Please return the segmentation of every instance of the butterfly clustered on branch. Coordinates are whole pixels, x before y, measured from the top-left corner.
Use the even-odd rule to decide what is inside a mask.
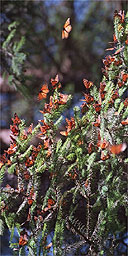
[[[93,102],[93,106],[95,110],[98,115],[96,121],[92,124],[96,127],[100,127],[100,113],[102,106],[102,101],[105,100],[105,96],[106,92],[105,88],[106,86],[106,82],[104,81],[100,83],[99,97],[99,101],[98,102],[94,101],[94,98],[89,92],[84,94],[85,99],[82,99],[85,103],[82,104],[82,113],[83,111],[87,112],[92,104]],[[108,74],[107,74],[112,62],[117,67],[122,64],[122,60],[118,58],[118,54],[122,53],[124,46],[116,50],[112,57],[111,55],[107,56],[103,62],[105,66],[105,72],[103,69],[103,73],[106,77],[108,80]],[[118,154],[121,152],[125,151],[126,147],[127,147],[126,143],[122,143],[117,145],[111,145],[111,144],[107,142],[106,147],[111,154]],[[118,77],[118,82],[117,82],[119,89],[126,82],[128,78],[128,74],[122,71]],[[63,39],[68,37],[68,34],[71,30],[70,19],[68,18],[64,26],[62,33],[62,37]],[[109,102],[109,104],[114,104],[114,101],[119,98],[118,89],[116,89],[116,90],[112,92],[112,96]],[[88,90],[94,86],[93,82],[89,81],[88,80],[84,78],[83,81],[84,87]],[[124,23],[124,12],[115,12],[115,16],[113,17],[117,17],[116,16],[120,18],[121,23]],[[65,128],[68,130],[60,132],[62,135],[66,136],[68,135],[68,131],[70,131],[69,125]],[[115,34],[114,34],[113,38],[114,40],[113,44],[117,44],[118,41]],[[127,125],[128,123],[127,118],[126,120],[122,120],[121,123],[123,125]],[[103,157],[103,153],[102,151],[101,159],[105,160],[110,156],[108,155],[107,157]],[[114,47],[106,50],[113,50],[116,48]],[[97,145],[101,145],[98,141]],[[125,106],[125,102],[128,100],[126,99],[124,103]]]
[[[84,231],[85,243],[89,241],[92,246],[94,244],[93,235],[97,229],[98,222],[100,215],[95,211],[103,212],[103,218],[107,216],[107,221],[111,221],[113,214],[114,201],[112,195],[114,186],[119,187],[124,181],[124,176],[120,181],[125,162],[125,151],[127,147],[126,141],[126,128],[128,124],[128,119],[126,116],[126,111],[128,107],[128,98],[123,98],[122,96],[126,89],[128,76],[125,68],[122,68],[124,47],[118,48],[118,34],[114,36],[114,53],[105,57],[103,61],[104,66],[103,75],[103,79],[97,89],[91,80],[83,79],[84,90],[82,106],[74,108],[74,115],[69,118],[65,118],[66,123],[64,132],[61,129],[63,111],[68,107],[69,95],[60,92],[61,86],[58,74],[50,80],[50,85],[44,83],[41,88],[37,97],[39,101],[46,99],[48,103],[45,103],[41,112],[43,116],[38,125],[34,129],[32,124],[26,129],[25,122],[20,119],[16,113],[12,119],[11,132],[11,143],[9,148],[5,151],[0,160],[1,175],[2,177],[4,166],[8,172],[10,167],[12,168],[10,173],[14,173],[17,178],[17,188],[15,189],[8,185],[4,188],[6,192],[3,196],[0,207],[2,218],[6,217],[5,222],[9,215],[9,222],[13,208],[12,227],[17,221],[17,226],[20,227],[18,243],[14,245],[14,250],[24,249],[26,245],[32,252],[37,240],[37,234],[42,234],[40,245],[42,250],[49,250],[52,246],[61,250],[62,245],[59,240],[60,234],[62,242],[62,232],[64,229],[63,221],[68,222],[68,216],[72,216],[72,211],[79,218],[80,207],[79,202],[87,201],[85,206],[86,218],[84,214],[85,225],[88,235],[91,231],[92,225],[95,219],[96,226],[92,230],[89,240],[87,240]],[[72,28],[70,24],[70,19],[69,17],[64,25],[62,33],[62,39],[67,39]],[[115,196],[116,204],[120,203],[124,206],[123,196],[118,197],[122,187]],[[122,27],[124,23],[124,18],[122,13],[116,13],[115,17],[119,18]],[[38,145],[34,146],[32,141],[33,135],[42,141]],[[54,228],[54,239],[47,243],[47,237]],[[110,73],[114,66],[115,76],[111,78]],[[74,231],[79,234],[76,229],[74,224]],[[37,251],[31,253],[37,256]],[[47,176],[46,184],[43,183]],[[112,204],[108,202],[112,199]],[[57,248],[55,244],[55,238],[56,240]],[[31,230],[28,233],[27,229]],[[105,227],[103,231],[105,234]],[[52,92],[52,95],[48,95]],[[99,250],[101,251],[101,245]]]
[[[45,82],[45,85],[44,83],[40,90],[38,95],[38,99],[39,101],[43,99],[46,99],[47,95],[49,92],[48,86]],[[53,89],[55,90],[57,87],[58,89],[61,88],[61,83],[59,82],[59,78],[58,73],[53,80],[53,78],[51,78],[51,84]]]

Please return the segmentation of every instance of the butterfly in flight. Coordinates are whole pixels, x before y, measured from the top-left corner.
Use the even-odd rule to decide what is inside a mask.
[[[62,34],[62,39],[67,39],[68,38],[70,31],[71,33],[72,27],[70,23],[70,18],[68,18],[65,23],[63,27]]]
[[[110,152],[113,154],[118,154],[124,151],[125,151],[125,150],[127,147],[126,143],[122,143],[122,144],[115,145],[111,145],[109,148]]]
[[[47,84],[44,84],[39,92],[38,96],[38,100],[42,100],[42,99],[47,97],[47,94],[49,91]]]

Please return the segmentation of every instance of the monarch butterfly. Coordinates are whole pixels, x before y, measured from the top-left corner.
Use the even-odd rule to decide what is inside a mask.
[[[44,140],[44,149],[48,149],[50,144],[49,143],[49,139],[45,139],[47,140]]]
[[[40,129],[42,133],[39,135],[41,136],[45,134],[46,134],[47,130],[51,127],[45,123],[44,120],[41,120],[41,121],[43,124],[43,126],[40,126]]]
[[[94,99],[91,95],[87,94],[84,93],[84,95],[85,99],[80,100],[82,101],[86,101],[86,103],[91,103]]]
[[[128,118],[125,120],[121,121],[121,124],[124,125],[128,125]]]
[[[62,34],[62,39],[66,39],[65,38],[67,39],[69,35],[70,31],[71,33],[72,27],[70,23],[70,18],[68,18],[65,23],[63,27]]]
[[[28,205],[32,205],[32,204],[34,200],[30,197],[28,197],[28,201],[27,199]]]
[[[121,51],[122,53],[122,51],[124,48],[124,46],[122,47],[117,50],[116,51],[114,54],[115,55],[119,54]]]
[[[51,248],[52,244],[52,242],[48,244],[45,248],[46,249],[47,249]]]
[[[25,164],[26,167],[30,167],[34,164],[34,160],[32,159],[30,158],[32,157],[30,157],[26,159]]]
[[[19,241],[19,245],[22,246],[26,245],[28,241],[27,234],[26,233],[22,235],[20,235]]]
[[[99,142],[98,140],[97,146],[101,148],[102,149],[106,149],[108,147],[108,143],[105,138],[102,142],[101,139]]]
[[[60,134],[64,136],[67,136],[68,134],[68,132],[66,131],[61,131]]]
[[[112,154],[119,154],[121,152],[125,151],[125,150],[127,147],[126,143],[122,143],[122,144],[115,145],[111,145],[109,148],[109,149]]]
[[[114,62],[115,58],[113,55],[113,57],[109,55],[104,58],[106,59],[103,59],[103,64],[108,67],[109,67],[112,62]]]
[[[122,64],[122,60],[116,60],[118,61],[114,61],[114,65],[117,66],[121,65]]]
[[[85,182],[84,186],[86,187],[84,188],[87,188],[89,184],[89,180],[87,179]]]
[[[54,106],[53,102],[53,98],[51,95],[50,98],[49,104],[47,104],[45,103],[43,111],[40,110],[40,111],[42,114],[47,113],[51,113],[51,111]]]
[[[74,127],[75,129],[75,120],[72,116],[71,119],[72,120],[68,120],[66,117],[66,121],[68,125],[67,127],[66,125],[67,131],[68,132],[70,132]]]
[[[10,129],[14,136],[17,136],[19,134],[19,130],[17,126],[17,125],[14,124],[13,126],[11,125],[10,124]]]
[[[0,169],[4,164],[0,159]]]
[[[33,123],[32,122],[28,128],[27,132],[28,134],[32,134],[33,127]]]
[[[60,93],[60,95],[59,93],[60,98],[58,102],[58,103],[63,105],[67,103],[68,95]]]
[[[95,120],[97,121],[91,123],[96,127],[99,127],[100,125],[100,116]]]
[[[103,99],[105,98],[105,95],[104,90],[106,86],[106,83],[105,82],[101,82],[100,85],[100,91],[99,89],[100,93],[100,98]],[[101,102],[100,101],[100,103],[101,103]]]
[[[101,151],[101,160],[105,161],[106,160],[109,158],[109,154],[105,154],[104,151]]]
[[[47,158],[50,157],[52,152],[50,148],[49,150],[48,148],[46,156]]]
[[[93,87],[93,82],[86,80],[88,79],[83,79],[83,83],[84,85],[87,89],[91,87],[92,85]]]
[[[27,138],[27,134],[25,130],[21,133],[20,138],[22,140],[26,140]]]
[[[123,73],[125,74],[123,74],[122,72],[122,78],[123,82],[127,82],[128,76],[128,74]]]
[[[124,85],[124,82],[123,82],[119,80],[118,82],[118,86],[121,87]]]
[[[47,92],[48,94],[49,90],[47,86],[47,84],[44,84],[41,89],[38,95],[38,100],[42,100],[42,99],[47,97]]]
[[[58,88],[61,88],[61,83],[59,82],[59,78],[58,73],[53,80],[53,78],[51,78],[51,83],[53,87],[53,89],[56,89],[58,85]]]
[[[119,97],[118,90],[117,90],[113,93],[112,98],[113,100]]]
[[[117,43],[117,39],[115,34],[114,33],[113,38],[114,43]]]
[[[87,112],[89,108],[88,107],[86,103],[83,103],[81,106],[81,112],[83,113]]]
[[[104,50],[106,51],[113,51],[114,50],[113,46],[112,48],[108,48]]]
[[[64,131],[61,131],[60,134],[64,136],[67,136],[70,131],[74,128],[75,128],[75,120],[72,116],[71,119],[72,120],[68,120],[66,117],[66,121],[68,125],[67,127],[66,125],[66,129],[68,130]]]
[[[101,104],[93,104],[93,106],[95,109],[95,111],[99,113],[101,109]]]
[[[95,148],[94,149],[94,145],[91,141],[88,146],[88,150],[87,148],[89,154],[93,153],[92,152]]]
[[[56,202],[52,199],[48,199],[48,208],[51,208],[55,203]]]
[[[21,123],[21,121],[17,114],[15,112],[14,117],[13,119],[12,117],[13,124],[16,124],[14,125],[19,124]]]
[[[124,102],[124,106],[127,107],[128,105],[128,98],[126,98]]]
[[[128,45],[128,38],[125,42],[126,45]]]
[[[17,147],[16,143],[12,143],[14,144],[10,144],[10,148],[7,148],[9,149],[4,151],[9,155],[14,154],[12,153],[16,152]]]
[[[25,170],[24,175],[25,180],[29,180],[30,176],[30,174],[27,170],[26,172]]]
[[[70,176],[72,180],[75,180],[77,176],[77,175],[76,171],[75,173],[71,173],[67,174],[69,175],[69,178]]]
[[[114,18],[117,17],[120,19],[121,23],[124,23],[124,11],[120,11],[119,14],[117,10],[115,10],[114,17]]]

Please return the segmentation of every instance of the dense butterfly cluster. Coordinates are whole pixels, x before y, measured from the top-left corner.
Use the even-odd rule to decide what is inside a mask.
[[[48,85],[45,83],[46,84],[42,84],[44,85],[42,86],[40,91],[38,95],[38,100],[41,100],[46,98],[48,93],[49,93]],[[59,78],[58,73],[55,78],[56,79],[51,78],[51,84],[53,89],[55,90],[57,88],[61,88],[61,83],[59,82]]]
[[[96,113],[96,118],[95,122],[92,122],[93,125],[100,128],[101,118],[100,117],[100,113],[102,106],[102,102],[105,98],[105,94],[108,92],[105,89],[107,82],[108,81],[104,81],[100,83],[99,94],[99,100],[98,102],[94,101],[94,99],[92,95],[88,92],[88,94],[84,94],[85,99],[82,99],[82,101],[86,102],[81,106],[82,108],[82,113],[86,113],[92,105],[92,103]],[[100,129],[98,131],[98,140],[97,145],[95,145],[91,142],[89,143],[88,148],[88,153],[90,154],[94,151],[98,150],[98,148],[104,149],[108,149],[108,153],[105,155],[103,151],[101,151],[101,160],[105,160],[109,158],[110,156],[110,154],[118,154],[126,149],[126,143],[124,143],[117,145],[112,145],[104,139],[105,140],[101,141],[100,134]],[[121,65],[122,61],[116,60],[115,61],[115,57],[108,55],[103,62],[105,66],[106,75],[108,71],[108,68],[113,61],[114,63],[114,65],[119,66],[117,65]],[[123,73],[121,72],[120,76],[117,77],[121,78],[117,82],[119,88],[125,84],[127,82],[128,78],[128,74]],[[110,106],[114,105],[114,101],[119,97],[118,89],[116,89],[116,90],[112,92],[112,96],[109,102]],[[93,83],[92,82],[85,79],[83,79],[83,83],[87,91],[88,90],[93,86]],[[126,120],[122,120],[121,123],[123,125],[128,125],[128,117]],[[127,97],[124,101],[124,106],[127,107],[128,105],[128,99]],[[69,133],[65,133],[65,134],[61,132],[62,135],[66,135]],[[106,79],[108,76],[107,74]],[[121,86],[120,84],[121,82]]]
[[[92,141],[89,143],[88,148],[88,152],[91,153],[99,148],[101,148],[101,159],[104,160],[108,159],[110,156],[110,154],[118,154],[125,150],[126,148],[126,143],[124,143],[117,145],[112,145],[104,139],[105,140],[101,141],[100,134],[100,124],[101,122],[100,113],[105,103],[105,99],[107,92],[106,86],[109,79],[109,71],[114,71],[116,67],[122,65],[123,61],[123,60],[120,53],[124,50],[124,46],[117,50],[111,55],[106,56],[104,60],[103,59],[104,69],[103,68],[102,71],[105,78],[100,84],[99,93],[99,101],[95,101],[93,96],[91,95],[89,91],[93,86],[93,82],[86,80],[88,79],[83,79],[83,83],[86,89],[87,93],[84,93],[84,99],[81,100],[85,102],[81,105],[82,109],[82,113],[87,113],[87,112],[93,104],[93,107],[96,113],[95,116],[96,117],[95,122],[92,122],[93,126],[97,127],[98,129],[98,140],[97,145],[93,145]],[[116,75],[115,80],[116,78],[117,88],[112,90],[112,95],[108,103],[109,103],[110,107],[114,106],[114,104],[115,100],[119,98],[119,88],[123,87],[127,82],[128,80],[128,74],[123,70],[122,72],[122,70]],[[115,17],[117,16],[120,20],[121,23],[124,23],[124,12],[115,12]],[[106,50],[113,51],[115,50],[118,43],[118,41],[115,34],[114,33],[113,39],[115,40],[111,43],[114,44],[114,47]],[[121,125],[128,125],[128,117],[127,119],[120,121]],[[126,98],[123,103],[125,108],[128,106],[128,98]],[[106,149],[108,151],[105,156],[103,150]],[[125,42],[126,46],[127,44],[127,39]],[[115,114],[116,116],[116,111]]]
[[[27,131],[25,129],[21,131],[20,130],[20,126],[22,122],[16,113],[15,112],[14,117],[13,119],[12,117],[13,125],[10,125],[10,129],[12,133],[10,136],[11,140],[10,146],[7,151],[6,149],[5,152],[1,157],[0,164],[1,168],[5,163],[7,163],[9,167],[12,163],[10,159],[13,154],[17,151],[19,146],[17,142],[17,135],[21,141],[27,140],[28,137],[31,133],[32,135],[33,124],[30,125]],[[32,159],[30,162],[30,159],[26,159],[26,166],[32,164]]]
[[[68,125],[66,127],[66,131],[61,131],[60,134],[66,136],[67,136],[70,131],[74,128],[75,128],[75,120],[72,116],[71,119],[72,120],[68,120],[66,117],[66,121]]]
[[[30,125],[28,129],[25,129],[23,123],[16,113],[12,119],[13,124],[10,126],[11,134],[11,142],[10,146],[1,157],[0,162],[0,168],[5,166],[8,168],[16,164],[14,167],[17,178],[17,189],[12,189],[10,185],[6,185],[5,189],[8,194],[10,193],[12,197],[16,195],[19,196],[22,207],[26,207],[25,210],[26,214],[23,221],[20,220],[20,223],[23,227],[32,220],[38,225],[39,222],[41,226],[46,215],[54,212],[54,208],[59,210],[58,201],[49,194],[47,201],[42,204],[43,200],[42,199],[43,197],[40,191],[38,191],[38,186],[34,184],[34,180],[35,176],[41,175],[45,169],[48,173],[48,177],[50,181],[58,175],[56,171],[49,171],[54,161],[58,158],[56,146],[55,133],[55,120],[57,119],[51,120],[55,113],[59,112],[60,108],[67,104],[69,96],[60,92],[61,85],[58,74],[55,78],[51,78],[50,85],[44,83],[41,88],[37,97],[39,101],[47,98],[50,102],[44,104],[44,109],[39,111],[43,114],[43,119],[39,121],[39,128],[36,136],[41,139],[41,143],[36,146],[32,145],[24,149],[26,143],[33,134],[34,132],[33,124]],[[66,118],[66,125],[64,131],[60,131],[60,135],[64,141],[68,137],[74,140],[74,152],[76,149],[76,145],[80,148],[84,148],[83,152],[89,157],[93,152],[98,153],[97,161],[109,161],[114,154],[117,158],[127,147],[126,142],[118,143],[111,141],[101,134],[102,119],[104,115],[107,120],[107,112],[104,114],[104,109],[106,105],[115,111],[114,115],[115,117],[120,115],[118,122],[120,128],[123,129],[128,125],[128,118],[124,119],[122,117],[122,113],[128,106],[128,98],[121,99],[122,107],[123,111],[121,113],[115,110],[115,102],[120,96],[118,91],[127,85],[128,75],[125,69],[119,69],[119,66],[123,65],[122,53],[124,49],[124,46],[117,50],[118,40],[115,34],[114,35],[113,48],[106,49],[110,51],[116,51],[111,55],[106,56],[103,62],[104,66],[103,70],[104,79],[100,84],[97,99],[93,93],[94,83],[84,78],[83,83],[85,89],[84,96],[83,102],[81,106],[81,116],[86,118],[77,120],[76,116],[69,118],[71,119]],[[76,164],[67,174],[66,178],[72,182],[72,183],[79,182],[79,169]],[[19,243],[19,247],[25,246],[29,242],[30,236],[25,228],[20,232]],[[62,35],[62,39],[68,38],[69,34],[72,29],[70,22],[70,18],[68,18],[63,28]],[[109,72],[117,70],[115,77],[112,80],[113,86],[111,92],[110,99],[107,95],[108,91]],[[124,21],[124,12],[120,13],[115,12],[115,17],[119,17],[121,26],[119,28],[121,31]],[[84,183],[84,189],[89,191],[90,180],[85,176]],[[2,213],[9,210],[7,205],[2,201],[1,208]],[[79,136],[87,125],[88,127],[89,135]],[[89,138],[92,128],[95,132],[95,140]],[[71,156],[71,160],[67,158],[63,161],[73,164],[75,160]],[[89,120],[88,115],[91,111],[94,121]],[[59,203],[61,206],[65,207],[66,201]],[[48,96],[50,90],[53,90],[53,96]],[[52,246],[52,242],[44,248],[48,249]],[[40,175],[40,170],[44,164],[45,168]],[[127,46],[128,44],[128,39],[124,41]],[[35,200],[38,205],[34,206]],[[45,166],[45,161],[47,162],[47,166]],[[41,198],[37,200],[38,195]],[[80,154],[80,150],[76,154]],[[41,161],[39,165],[37,163]],[[20,206],[18,211],[20,212]]]

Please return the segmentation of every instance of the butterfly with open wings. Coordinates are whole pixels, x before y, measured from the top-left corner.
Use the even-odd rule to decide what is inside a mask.
[[[42,99],[46,98],[49,91],[47,84],[43,84],[43,85],[40,91],[39,92],[38,96],[38,100],[42,100]]]
[[[110,145],[109,148],[110,153],[115,154],[116,154],[116,155],[121,153],[121,152],[125,151],[126,147],[127,149],[127,144],[125,143],[121,143],[123,144],[114,145]]]

